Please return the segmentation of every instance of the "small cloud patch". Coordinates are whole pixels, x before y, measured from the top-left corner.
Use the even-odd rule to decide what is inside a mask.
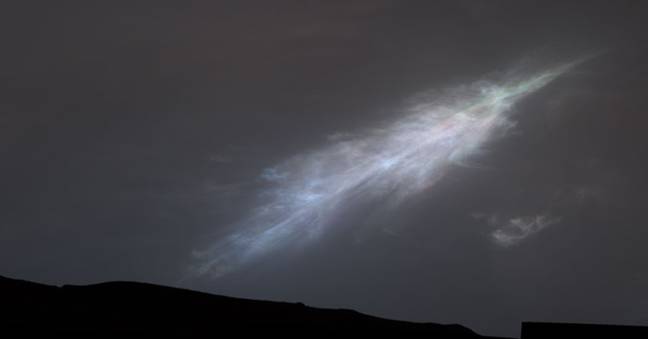
[[[537,215],[535,216],[522,216],[511,218],[503,223],[502,223],[496,218],[489,218],[489,224],[498,228],[491,233],[492,238],[495,243],[504,247],[509,247],[517,244],[529,237],[539,232],[549,226],[560,222],[562,218],[545,215]]]

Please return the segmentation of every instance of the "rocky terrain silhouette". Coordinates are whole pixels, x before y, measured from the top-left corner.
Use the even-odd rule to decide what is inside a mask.
[[[8,278],[0,276],[0,297],[1,303],[0,322],[1,334],[82,336],[86,337],[159,336],[203,337],[220,335],[227,333],[278,336],[348,335],[441,338],[496,338],[482,336],[461,325],[447,325],[390,320],[363,314],[352,310],[313,308],[300,303],[273,302],[227,297],[183,289],[136,282],[109,282],[83,286],[65,285],[61,287]],[[522,323],[522,339],[549,338],[648,338],[648,327],[599,325],[536,323]]]
[[[351,334],[374,335],[412,336],[432,338],[484,338],[461,325],[445,325],[388,320],[359,313],[351,310],[314,308],[303,304],[252,300],[228,297],[182,289],[135,282],[110,282],[84,286],[65,285],[60,287],[0,277],[0,299],[2,303],[2,327],[6,330],[28,334],[57,334],[110,336],[131,335],[177,335],[182,337],[226,333],[276,335],[346,335]]]

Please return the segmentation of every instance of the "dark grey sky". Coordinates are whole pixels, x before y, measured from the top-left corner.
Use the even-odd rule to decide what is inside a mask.
[[[157,1],[135,2],[7,1],[0,8],[0,151],[3,159],[0,169],[0,274],[49,283],[88,283],[109,280],[136,280],[175,285],[235,296],[303,302],[316,306],[353,308],[371,314],[407,320],[460,323],[486,335],[517,335],[521,320],[648,324],[648,226],[645,220],[648,162],[646,60],[647,2],[634,1]],[[478,159],[483,168],[454,168],[436,188],[404,204],[381,220],[341,220],[333,232],[304,248],[276,253],[218,280],[204,278],[178,282],[192,261],[191,251],[205,247],[220,232],[247,213],[262,170],[292,156],[324,145],[329,134],[357,131],[394,115],[417,92],[465,85],[525,61],[540,64],[576,58],[597,51],[604,52],[517,105],[515,131],[491,143]],[[517,218],[548,214],[557,221],[512,247],[499,246],[492,241],[493,228]],[[397,225],[394,232],[374,231],[391,225]]]

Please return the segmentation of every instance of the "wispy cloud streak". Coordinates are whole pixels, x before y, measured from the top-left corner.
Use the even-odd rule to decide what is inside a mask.
[[[506,247],[516,245],[530,236],[539,232],[549,226],[558,223],[561,219],[557,217],[551,217],[547,215],[538,215],[536,216],[524,216],[512,218],[505,223],[496,225],[496,226],[500,227],[492,233],[492,237],[496,244]]]
[[[208,273],[214,276],[219,276],[254,259],[291,244],[302,244],[316,237],[332,225],[332,220],[352,202],[383,199],[393,205],[434,186],[454,164],[460,163],[475,153],[489,140],[511,126],[509,118],[512,106],[526,96],[538,90],[568,70],[574,62],[521,78],[508,79],[499,84],[487,84],[480,82],[442,97],[416,103],[398,120],[379,129],[351,137],[333,139],[329,145],[319,150],[297,156],[262,172],[262,178],[270,183],[271,187],[260,195],[258,207],[251,211],[248,217],[240,222],[232,233],[205,250],[194,252],[199,263],[192,271],[198,275]]]

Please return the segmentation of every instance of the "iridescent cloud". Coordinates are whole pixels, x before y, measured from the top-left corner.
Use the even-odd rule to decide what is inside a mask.
[[[576,61],[522,78],[508,79],[499,84],[481,82],[433,99],[416,102],[398,120],[369,132],[348,137],[333,138],[330,144],[318,150],[296,156],[262,172],[261,177],[272,186],[260,195],[258,206],[234,228],[233,233],[217,241],[209,249],[194,252],[198,262],[192,273],[198,275],[207,273],[217,277],[259,257],[291,244],[299,245],[315,239],[333,225],[333,219],[351,203],[379,199],[393,206],[414,195],[433,187],[454,164],[459,164],[477,152],[485,143],[511,126],[510,115],[512,107],[524,97],[540,89],[573,66]]]

